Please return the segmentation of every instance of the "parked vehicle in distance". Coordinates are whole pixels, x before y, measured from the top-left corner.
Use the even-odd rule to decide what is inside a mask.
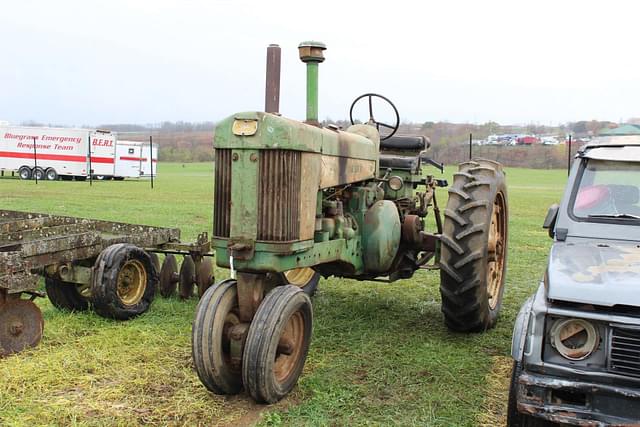
[[[536,144],[540,142],[538,138],[534,136],[530,135],[523,135],[516,138],[516,145],[531,145]]]
[[[142,176],[151,176],[152,162],[157,162],[157,147],[150,148],[150,143],[118,141],[117,135],[107,130],[66,128],[10,126],[0,126],[0,171],[3,176],[5,172],[17,173],[21,179],[56,180],[60,179],[71,180],[85,180],[90,176],[96,179],[111,179],[138,178]],[[157,171],[154,163],[153,171],[154,177]],[[126,146],[119,149],[121,143]]]
[[[640,136],[618,136],[594,139],[580,150],[574,162],[562,201],[550,207],[544,225],[554,240],[549,257],[547,270],[535,294],[526,301],[516,319],[512,341],[512,355],[514,362],[508,409],[508,426],[550,425],[554,423],[581,425],[640,425],[640,293],[638,289],[640,276]]]
[[[540,140],[543,145],[557,145],[559,144],[559,140],[554,136],[543,136],[545,137],[541,137]]]

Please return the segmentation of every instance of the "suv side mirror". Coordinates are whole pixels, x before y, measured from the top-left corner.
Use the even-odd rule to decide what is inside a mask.
[[[549,208],[542,227],[543,229],[547,229],[550,237],[554,239],[554,231],[557,218],[559,210],[559,204],[552,204]]]

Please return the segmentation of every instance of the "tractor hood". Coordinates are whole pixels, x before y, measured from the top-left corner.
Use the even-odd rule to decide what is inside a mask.
[[[623,244],[619,242],[602,241],[586,243],[555,243],[551,250],[547,274],[548,292],[548,299],[605,306],[623,305],[640,307],[640,249],[637,245]]]

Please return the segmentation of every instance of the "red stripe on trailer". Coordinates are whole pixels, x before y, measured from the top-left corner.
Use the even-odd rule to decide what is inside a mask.
[[[70,161],[73,162],[86,162],[86,157],[82,156],[67,155],[53,154],[37,154],[37,159],[48,160]],[[0,157],[9,158],[13,158],[34,159],[34,153],[28,153],[10,152],[0,151]]]
[[[122,156],[118,159],[122,160],[133,161],[140,161],[144,162],[148,161],[148,158],[131,157],[127,156]],[[156,159],[152,159],[153,163],[157,163],[157,161]]]
[[[92,163],[103,163],[112,164],[114,163],[114,159],[113,158],[105,157],[93,157],[92,155],[91,159]]]
[[[86,162],[87,158],[84,156],[67,155],[55,154],[41,154],[37,153],[37,159],[44,160],[71,161],[69,162]],[[34,160],[34,154],[32,153],[8,152],[4,151],[0,151],[0,157],[9,158],[18,158]],[[100,163],[113,164],[115,159],[107,157],[93,157],[92,155],[91,160],[94,163]]]

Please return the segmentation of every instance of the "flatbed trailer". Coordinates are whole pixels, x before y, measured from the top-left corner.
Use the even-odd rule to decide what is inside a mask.
[[[0,357],[37,345],[42,337],[43,321],[40,310],[33,302],[34,298],[46,295],[38,290],[40,277],[44,277],[46,294],[56,308],[75,311],[92,309],[103,317],[125,320],[147,311],[159,287],[163,296],[171,296],[179,283],[181,297],[188,298],[196,285],[201,293],[213,283],[212,266],[209,256],[213,256],[207,234],[201,234],[195,243],[180,243],[180,229],[148,226],[64,216],[4,210],[0,210]],[[185,256],[179,273],[174,254]],[[161,269],[156,253],[166,253],[165,259]]]

